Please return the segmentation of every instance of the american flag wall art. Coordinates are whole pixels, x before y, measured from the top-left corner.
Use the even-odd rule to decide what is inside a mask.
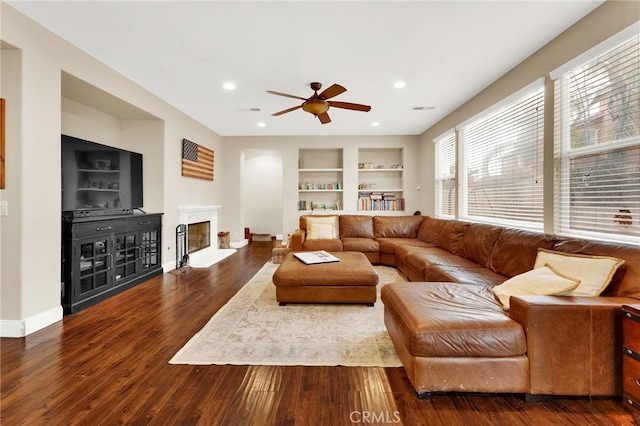
[[[214,151],[183,138],[182,157],[182,176],[190,177],[214,181]]]

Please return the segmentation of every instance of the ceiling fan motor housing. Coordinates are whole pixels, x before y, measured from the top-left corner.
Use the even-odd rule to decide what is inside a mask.
[[[322,85],[321,83],[317,82],[311,82],[310,85],[311,89],[315,91],[316,92],[321,89]]]

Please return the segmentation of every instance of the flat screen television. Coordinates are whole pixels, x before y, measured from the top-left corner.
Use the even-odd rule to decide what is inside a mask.
[[[143,158],[142,154],[112,147],[62,134],[61,146],[62,196],[62,212],[71,212],[73,217],[92,216],[111,214],[130,214],[136,209],[143,208]]]

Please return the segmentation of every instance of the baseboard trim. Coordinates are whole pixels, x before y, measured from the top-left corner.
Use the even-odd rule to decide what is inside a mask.
[[[231,242],[229,247],[237,249],[244,247],[248,245],[248,241],[247,239],[243,239],[243,240],[236,242]]]
[[[175,261],[169,261],[171,262],[163,263],[162,268],[163,266],[163,270],[166,274],[166,272],[170,272],[176,269],[176,265]]]
[[[17,338],[24,337],[63,319],[63,307],[60,305],[53,308],[22,320],[0,320],[0,337]]]

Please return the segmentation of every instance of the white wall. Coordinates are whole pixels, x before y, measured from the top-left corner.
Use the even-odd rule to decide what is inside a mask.
[[[174,230],[178,223],[177,208],[181,205],[220,205],[222,200],[220,173],[221,137],[93,58],[49,32],[2,2],[0,6],[2,47],[2,85],[0,94],[7,102],[6,127],[7,189],[0,191],[2,199],[9,202],[9,216],[0,218],[0,229],[2,233],[0,267],[0,336],[19,336],[28,334],[62,318],[60,291],[61,262],[60,167],[60,135],[64,130],[76,136],[143,153],[145,170],[145,209],[164,213],[164,260],[174,260]],[[69,75],[147,113],[147,119],[129,119],[117,116],[117,111],[106,111],[75,99],[63,99],[62,75]],[[214,166],[218,172],[213,182],[181,177],[181,142],[183,137],[214,150],[216,157]]]
[[[22,161],[22,149],[9,141],[21,139],[21,126],[7,126],[5,130],[7,145],[5,149],[6,158],[10,160],[6,162],[6,189],[0,190],[0,198],[7,203],[9,215],[0,219],[0,258],[2,264],[19,265],[23,246],[23,242],[16,230],[21,228],[22,219],[18,212],[22,201],[20,165]],[[1,76],[0,97],[6,98],[6,124],[21,121],[21,92],[22,85],[21,81],[22,51],[15,49],[4,49],[0,52],[2,69]],[[4,318],[20,318],[21,312],[20,299],[13,294],[21,289],[12,284],[22,281],[22,268],[0,268],[0,315]]]

